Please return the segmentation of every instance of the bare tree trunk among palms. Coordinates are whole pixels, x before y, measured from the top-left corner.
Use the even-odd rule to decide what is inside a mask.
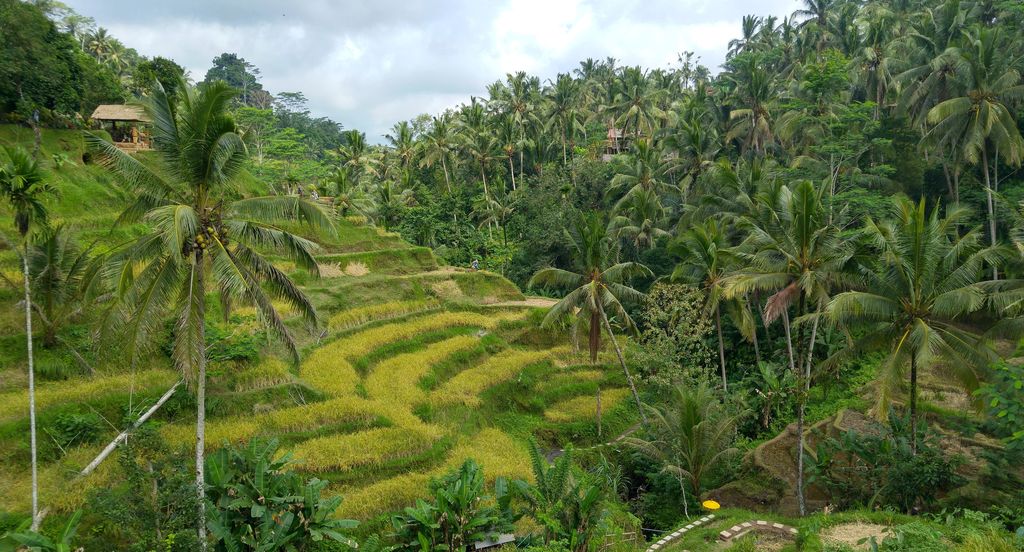
[[[35,395],[33,346],[30,284],[29,278],[27,238],[25,238],[25,250],[22,258],[24,286],[25,316],[28,374],[30,431],[31,479],[31,486],[32,520],[31,530],[38,530],[40,521],[38,507],[38,474]]]
[[[621,366],[623,370],[640,414],[642,422],[646,425],[647,419],[632,377],[624,360],[621,350],[618,345],[607,316],[603,309],[599,306],[600,312],[605,328],[608,333]]]
[[[810,386],[811,369],[813,364],[813,354],[818,326],[819,318],[815,317],[811,333],[806,366],[802,376],[803,386],[798,415],[798,452],[797,456],[798,472],[798,496],[800,516],[806,515],[806,505],[805,490],[803,486],[805,435],[803,429],[805,418],[806,404]],[[820,303],[817,311],[820,316],[821,307]]]
[[[483,164],[482,162],[480,169],[486,200],[490,198],[486,176]]]
[[[797,431],[798,442],[797,461],[797,470],[796,487],[799,511],[802,517],[805,513],[805,504],[804,497],[802,460],[804,411],[803,401],[801,400],[798,408]],[[793,346],[791,325],[789,316],[788,309],[782,312],[790,369],[799,380],[800,375],[797,371],[797,366]]]
[[[516,184],[515,173],[512,159],[512,155],[508,157],[511,179],[514,192],[516,189]]]
[[[987,207],[989,223],[990,244],[994,246],[997,240],[996,219],[994,208],[993,189],[990,177],[987,151],[987,147],[982,147],[983,167],[983,173],[986,187],[987,203]],[[998,271],[997,267],[993,265],[992,269],[993,275],[993,280],[998,280]]]
[[[912,455],[916,456],[917,450],[917,379],[918,375],[916,357],[917,356],[911,355],[911,375],[910,398],[911,449]]]
[[[720,305],[716,305],[715,318],[717,333],[718,343],[719,361],[723,387],[723,392],[728,392],[727,383],[724,347],[724,345],[720,313]]]
[[[205,521],[206,514],[205,493],[204,454],[205,444],[205,394],[206,372],[205,321],[205,286],[203,260],[202,253],[198,252],[196,256],[196,264],[194,270],[198,270],[195,280],[196,284],[192,292],[196,293],[197,307],[200,318],[198,344],[201,350],[198,360],[198,368],[196,392],[197,396],[196,455],[196,487],[199,515],[197,531],[202,551],[207,550],[207,545]]]
[[[129,427],[123,431],[113,440],[84,468],[76,475],[76,479],[87,476],[95,470],[120,444],[126,440],[131,431],[135,430],[145,422],[161,407],[166,403],[181,385],[183,381],[179,380],[151,407],[145,412]],[[49,507],[41,509],[38,515],[38,522],[40,525],[47,516],[49,512]]]

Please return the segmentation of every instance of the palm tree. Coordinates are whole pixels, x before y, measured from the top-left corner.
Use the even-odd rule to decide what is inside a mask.
[[[740,139],[743,151],[753,150],[755,154],[763,155],[774,139],[771,105],[775,95],[775,84],[769,72],[763,67],[757,65],[755,60],[747,59],[740,65],[739,70],[735,75],[726,76],[735,83],[734,99],[738,107],[730,111],[729,116],[732,125],[726,136],[727,140]]]
[[[403,171],[409,171],[413,164],[416,153],[415,142],[412,129],[408,121],[403,121],[394,125],[391,132],[385,136],[389,144],[394,150],[396,156],[398,157],[400,166]]]
[[[646,73],[639,67],[626,67],[617,82],[617,90],[612,108],[618,114],[615,123],[625,136],[637,138],[641,136],[653,137],[656,127],[666,118],[666,114],[659,104],[663,92],[654,86]]]
[[[686,487],[688,483],[698,501],[702,491],[702,483],[707,471],[727,457],[739,451],[732,445],[737,424],[743,413],[728,413],[721,401],[707,385],[701,383],[694,387],[680,386],[675,387],[672,398],[663,405],[644,405],[652,420],[646,437],[626,437],[625,442],[661,464],[663,473],[671,474],[678,482],[683,495],[684,515],[689,518]]]
[[[448,165],[448,159],[456,148],[456,138],[450,115],[446,112],[437,117],[434,117],[430,128],[423,137],[423,146],[424,151],[420,161],[422,167],[431,167],[440,161],[444,175],[447,191],[451,196],[452,190]]]
[[[353,212],[361,215],[366,214],[370,207],[370,202],[366,194],[352,175],[352,171],[343,166],[333,171],[327,179],[327,191],[332,197],[332,203],[339,216],[344,217],[348,216]]]
[[[624,283],[636,277],[650,277],[652,272],[642,264],[632,262],[610,263],[611,240],[605,222],[599,213],[591,213],[577,219],[568,238],[574,251],[575,272],[551,267],[538,271],[528,283],[528,287],[546,287],[572,290],[549,310],[542,323],[543,327],[549,327],[570,316],[586,317],[589,321],[589,349],[591,362],[595,362],[601,343],[601,330],[602,324],[608,333],[642,418],[646,420],[636,388],[615,337],[607,314],[609,310],[620,319],[620,323],[626,330],[635,330],[636,326],[621,301],[640,301],[643,297],[642,293]]]
[[[562,151],[562,159],[564,165],[568,163],[567,147],[575,133],[584,131],[584,127],[580,119],[580,81],[573,79],[571,75],[559,73],[553,85],[548,88],[547,94],[549,105],[545,130],[550,132],[553,127],[557,129]]]
[[[714,219],[709,219],[705,223],[695,225],[670,245],[669,250],[679,260],[672,274],[672,280],[683,280],[700,287],[706,296],[705,312],[714,316],[717,332],[719,360],[723,391],[728,391],[724,342],[721,318],[722,303],[724,302],[732,315],[732,319],[745,336],[753,335],[753,320],[742,301],[736,298],[728,299],[724,298],[724,282],[728,274],[731,257],[725,233]]]
[[[611,197],[617,199],[615,208],[619,209],[621,205],[627,202],[632,195],[642,192],[653,192],[659,196],[675,190],[675,186],[666,181],[664,177],[670,165],[663,157],[660,150],[654,146],[650,140],[641,138],[634,143],[630,153],[626,159],[627,165],[612,178],[607,194]]]
[[[669,232],[663,229],[666,213],[657,194],[652,190],[645,190],[631,195],[625,202],[620,204],[616,215],[610,222],[609,230],[616,238],[628,240],[637,253],[655,247],[659,239],[669,236]]]
[[[967,36],[970,45],[960,51],[969,69],[966,76],[969,80],[964,94],[941,102],[928,112],[928,122],[934,125],[927,134],[944,147],[961,151],[964,159],[973,164],[981,164],[986,188],[990,243],[994,245],[997,240],[997,223],[993,197],[998,191],[998,180],[990,177],[990,166],[993,155],[997,164],[1000,156],[1006,164],[1019,165],[1024,155],[1024,142],[1019,131],[1014,114],[1009,105],[1024,96],[1024,85],[1011,57],[1005,52],[1005,43],[999,39],[998,30],[979,28]],[[993,276],[998,277],[997,269],[993,266]]]
[[[880,419],[884,419],[891,401],[909,372],[909,405],[915,452],[918,376],[920,371],[935,368],[940,364],[967,389],[976,388],[979,375],[995,357],[983,340],[959,322],[985,306],[986,294],[980,282],[985,263],[997,264],[1005,258],[1006,251],[997,247],[983,247],[979,229],[972,229],[960,236],[956,227],[966,213],[960,209],[950,209],[943,218],[938,205],[927,211],[924,199],[917,203],[905,198],[893,200],[892,217],[882,222],[869,220],[864,231],[864,238],[879,262],[863,272],[867,280],[862,291],[850,291],[838,294],[826,305],[825,316],[832,322],[847,325],[858,324],[867,330],[852,345],[827,359],[828,364],[874,351],[886,352],[886,357],[877,376],[879,387],[874,413]]]
[[[486,171],[489,165],[499,157],[497,140],[489,129],[485,126],[476,128],[465,128],[460,135],[463,149],[478,165],[486,198],[490,196]]]
[[[0,194],[14,213],[14,225],[22,239],[22,274],[23,278],[29,396],[30,440],[32,483],[32,530],[37,530],[39,522],[38,495],[38,472],[35,403],[34,364],[32,326],[32,307],[28,248],[30,231],[47,224],[48,210],[44,202],[46,198],[56,192],[55,188],[45,180],[42,170],[29,153],[22,148],[5,147],[3,149],[9,161],[0,167]]]
[[[345,143],[338,148],[342,166],[351,170],[354,177],[360,182],[366,176],[380,177],[381,160],[379,155],[370,149],[370,146],[366,143],[365,134],[356,130],[351,130],[344,133]]]
[[[227,110],[235,91],[222,82],[195,89],[182,82],[178,89],[175,108],[159,83],[152,96],[141,102],[153,122],[153,145],[161,162],[159,168],[141,162],[97,136],[89,134],[86,139],[102,165],[125,181],[129,189],[140,190],[137,200],[122,214],[122,221],[148,221],[150,231],[111,254],[111,270],[120,282],[119,299],[109,313],[107,325],[126,345],[133,363],[141,346],[162,328],[165,312],[176,318],[172,356],[176,365],[195,389],[197,400],[196,448],[196,485],[200,541],[205,544],[205,490],[204,471],[206,358],[205,341],[206,292],[211,287],[217,290],[226,313],[236,300],[254,304],[271,330],[280,336],[297,361],[298,351],[290,333],[272,303],[272,297],[284,300],[311,325],[317,324],[318,316],[310,300],[259,251],[275,250],[313,274],[318,274],[313,242],[280,229],[274,222],[290,217],[321,230],[334,231],[329,218],[320,206],[297,197],[277,196],[232,200],[234,179],[244,164],[246,149]]]
[[[61,225],[47,232],[31,246],[28,252],[30,278],[32,283],[33,309],[43,325],[44,346],[50,347],[58,343],[63,344],[86,370],[93,372],[91,365],[68,343],[57,334],[63,326],[81,315],[93,301],[102,300],[100,294],[101,282],[98,258],[92,257],[92,247],[82,248],[76,243],[67,227]]]
[[[797,454],[797,492],[801,516],[805,513],[803,480],[804,418],[806,395],[809,390],[814,347],[818,327],[815,316],[809,338],[805,339],[806,322],[796,327],[796,320],[790,320],[789,311],[794,306],[799,320],[805,317],[813,307],[816,312],[826,305],[832,291],[850,282],[848,263],[853,253],[847,243],[841,239],[838,227],[831,223],[828,211],[823,202],[824,187],[816,189],[809,180],[796,182],[793,189],[783,186],[759,198],[760,205],[756,214],[743,220],[750,233],[742,247],[748,251],[736,253],[749,267],[729,276],[724,284],[726,298],[742,297],[758,290],[771,293],[766,302],[764,317],[766,324],[781,318],[785,335],[790,370],[796,378],[799,401],[797,420],[798,449]],[[795,340],[793,330],[800,330]]]

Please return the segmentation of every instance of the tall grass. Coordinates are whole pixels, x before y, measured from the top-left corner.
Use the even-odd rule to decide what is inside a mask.
[[[245,442],[258,435],[270,435],[284,433],[307,431],[326,426],[346,423],[369,422],[381,417],[387,418],[375,404],[358,397],[342,397],[321,402],[281,409],[253,415],[208,420],[206,428],[207,447],[216,448],[226,441],[234,443]],[[190,445],[194,443],[195,431],[191,424],[166,425],[161,431],[165,439],[173,445]]]
[[[392,460],[416,454],[430,448],[435,440],[441,437],[441,430],[422,424],[420,428],[380,428],[344,435],[334,435],[308,440],[298,445],[293,451],[296,463],[302,470],[313,472],[337,471],[366,466],[378,466]]]
[[[454,337],[431,345],[420,351],[396,356],[378,364],[367,377],[365,387],[370,398],[396,404],[403,404],[409,407],[426,399],[426,394],[417,384],[430,370],[433,365],[445,360],[456,353],[473,348],[481,340],[474,336],[463,335]]]
[[[491,316],[470,312],[443,312],[407,321],[368,329],[340,339],[316,350],[302,365],[300,375],[313,387],[330,395],[337,396],[355,396],[358,374],[350,359],[365,355],[386,344],[414,337],[418,334],[455,326],[478,326],[484,328],[494,327],[502,320],[513,318],[521,314],[513,312],[497,313]]]
[[[493,356],[479,366],[461,372],[443,384],[431,397],[432,403],[440,405],[462,404],[475,407],[481,404],[480,393],[493,386],[516,377],[523,368],[550,359],[552,351],[531,351],[509,350]]]
[[[331,331],[344,331],[371,322],[395,318],[436,308],[438,304],[434,299],[418,299],[416,300],[394,301],[349,309],[340,312],[330,317],[328,324]]]
[[[482,466],[487,480],[492,483],[498,476],[513,479],[530,479],[532,474],[526,446],[497,429],[489,428],[481,431],[471,438],[453,448],[443,464],[431,470],[403,474],[360,488],[342,489],[345,499],[335,516],[343,518],[365,519],[412,505],[416,499],[427,495],[430,480],[458,467],[468,458],[473,458]]]
[[[547,420],[554,422],[567,422],[589,420],[596,418],[596,395],[585,395],[576,397],[556,403],[545,411],[544,415]],[[606,412],[624,399],[630,394],[627,388],[612,388],[601,391],[602,410]]]
[[[162,393],[178,379],[177,375],[170,371],[153,369],[132,374],[121,374],[97,377],[90,379],[71,380],[41,385],[36,389],[36,407],[41,410],[51,406],[72,403],[85,403],[110,396],[148,391]],[[0,393],[0,423],[28,416],[28,403],[27,390]]]

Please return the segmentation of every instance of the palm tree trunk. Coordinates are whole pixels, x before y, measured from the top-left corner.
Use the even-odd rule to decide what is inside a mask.
[[[618,345],[606,314],[599,304],[600,314],[606,330],[609,334],[610,339],[616,352],[618,359],[623,370],[640,414],[643,424],[646,425],[647,420],[632,377],[624,360],[621,350]]]
[[[723,392],[728,392],[727,383],[725,359],[724,346],[720,313],[720,305],[716,305],[715,318],[717,332],[719,360],[721,374],[723,386]]]
[[[450,182],[449,172],[448,171],[444,154],[442,153],[441,157],[441,161],[443,172],[445,177],[446,187],[450,196],[452,194],[452,190]]]
[[[683,478],[679,478],[680,485],[682,493],[683,503],[684,516],[689,520],[688,506],[688,502],[687,495],[685,487],[685,481]]]
[[[196,257],[196,269],[198,270],[196,278],[197,307],[200,317],[199,333],[197,346],[201,348],[201,352],[198,357],[197,392],[196,457],[196,489],[198,501],[198,534],[201,550],[206,551],[207,547],[205,520],[206,514],[205,491],[204,456],[205,442],[205,394],[206,372],[205,319],[205,293],[203,260],[201,250]]]
[[[911,380],[910,391],[910,414],[911,436],[911,447],[912,455],[916,456],[917,448],[917,419],[916,415],[917,409],[917,369],[916,356],[911,355],[911,372],[910,376]]]
[[[997,240],[996,225],[996,216],[994,210],[993,190],[990,178],[987,151],[987,146],[982,147],[983,165],[983,172],[986,186],[987,204],[989,223],[990,244],[994,246]],[[998,280],[998,271],[997,267],[993,265],[992,269],[993,275],[993,280]]]
[[[515,173],[512,158],[510,155],[508,159],[510,170],[511,180],[514,192],[516,189],[516,184]]]
[[[489,194],[487,181],[483,163],[481,162],[480,170],[485,194],[485,200],[490,198]]]
[[[27,352],[29,399],[30,437],[31,473],[31,485],[32,521],[31,530],[38,531],[40,520],[38,514],[38,472],[35,394],[33,345],[30,284],[29,277],[27,242],[26,238],[25,243],[25,250],[22,256],[22,263],[24,284],[25,318]]]
[[[801,399],[798,409],[797,429],[798,441],[798,447],[802,447],[797,452],[797,482],[796,480],[798,504],[801,517],[805,512],[803,481],[802,457],[804,413],[803,402]],[[791,322],[789,317],[788,310],[783,310],[783,319],[789,362],[791,370],[797,377],[799,382],[800,375],[797,371],[792,338]]]

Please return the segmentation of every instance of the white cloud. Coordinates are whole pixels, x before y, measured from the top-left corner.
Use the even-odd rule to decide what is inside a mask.
[[[299,0],[284,4],[269,0],[179,0],[175,2],[142,3],[125,0],[69,0],[69,4],[82,14],[92,16],[122,41],[145,55],[170,57],[187,68],[195,80],[202,80],[213,58],[223,52],[234,52],[261,69],[264,86],[272,92],[304,91],[314,115],[328,116],[351,128],[359,128],[376,142],[394,122],[441,110],[485,94],[487,84],[521,69],[545,80],[572,70],[585,58],[617,57],[621,64],[663,67],[675,62],[678,52],[694,51],[714,70],[722,62],[729,40],[739,34],[741,17],[748,13],[784,16],[796,8],[796,0],[465,0],[381,0],[365,1]]]

